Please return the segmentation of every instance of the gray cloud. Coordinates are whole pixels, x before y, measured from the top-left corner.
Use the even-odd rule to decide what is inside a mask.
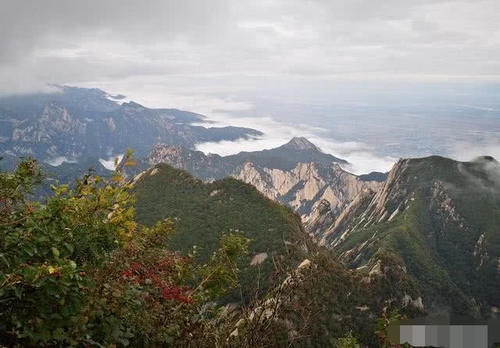
[[[382,79],[398,77],[444,79],[456,77],[498,79],[500,74],[500,28],[497,14],[500,10],[500,3],[496,0],[420,0],[412,1],[390,0],[383,1],[351,0],[322,1],[280,0],[246,1],[214,0],[209,1],[191,0],[104,0],[69,1],[47,0],[0,0],[0,76],[2,93],[41,88],[46,82],[67,83],[116,80],[145,75],[184,76],[191,79],[208,75],[224,78],[225,84],[238,84],[247,76],[270,78],[296,76],[329,78]]]

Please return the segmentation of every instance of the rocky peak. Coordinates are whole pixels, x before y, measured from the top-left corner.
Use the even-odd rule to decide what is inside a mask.
[[[319,148],[317,147],[307,139],[304,137],[294,137],[286,144],[280,147],[283,148],[294,150],[302,150],[300,151],[307,150],[312,150],[319,151]]]
[[[157,144],[153,146],[153,147],[148,157],[148,161],[150,165],[155,165],[161,163],[167,163],[172,165],[177,168],[183,168],[184,157],[183,156],[183,149],[180,145]]]

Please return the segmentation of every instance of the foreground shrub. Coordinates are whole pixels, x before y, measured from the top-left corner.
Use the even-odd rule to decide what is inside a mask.
[[[45,203],[31,202],[28,198],[33,187],[43,179],[36,161],[29,159],[21,163],[14,173],[0,172],[0,343],[6,345],[68,345],[91,344],[151,345],[186,341],[201,336],[202,322],[218,311],[216,305],[212,311],[202,310],[237,283],[236,260],[247,250],[248,240],[239,235],[223,235],[220,248],[205,265],[195,265],[190,257],[183,257],[167,249],[166,237],[174,231],[169,220],[158,223],[154,228],[145,228],[134,221],[133,197],[130,193],[130,185],[124,184],[120,173],[116,173],[110,182],[89,172],[71,188],[66,185],[53,187],[54,194]]]

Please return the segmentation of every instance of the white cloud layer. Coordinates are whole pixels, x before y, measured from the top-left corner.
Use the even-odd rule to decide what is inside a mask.
[[[460,161],[470,161],[480,156],[484,156],[486,155],[494,157],[498,161],[500,161],[500,139],[490,139],[485,143],[481,144],[467,143],[462,143],[452,144],[451,148],[450,157]]]
[[[332,140],[328,135],[324,129],[310,126],[306,124],[297,124],[291,125],[279,122],[267,117],[252,118],[248,117],[235,119],[221,114],[211,114],[210,120],[216,120],[216,126],[233,125],[253,128],[261,130],[264,134],[261,138],[255,139],[232,141],[210,142],[198,144],[196,149],[207,153],[216,153],[222,155],[226,155],[235,154],[242,151],[255,151],[274,148],[286,143],[295,136],[302,136],[307,138],[324,152],[329,153],[340,158],[345,159],[350,163],[345,169],[356,174],[364,174],[373,171],[385,172],[390,170],[396,159],[388,156],[381,156],[377,155],[365,144],[358,142],[337,142]]]

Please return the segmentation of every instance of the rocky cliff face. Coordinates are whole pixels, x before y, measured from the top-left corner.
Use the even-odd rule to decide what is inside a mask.
[[[288,205],[300,214],[306,225],[313,219],[312,213],[317,211],[317,207],[327,205],[329,214],[334,218],[359,194],[365,190],[377,190],[383,185],[381,181],[365,180],[342,169],[341,165],[348,162],[324,153],[306,139],[297,137],[293,139],[288,143],[275,149],[253,152],[243,152],[239,154],[223,157],[216,155],[205,156],[202,152],[189,150],[182,147],[175,147],[167,145],[156,145],[148,157],[148,165],[153,165],[159,163],[167,163],[177,168],[185,170],[206,181],[232,176],[252,185],[269,198]],[[321,235],[321,226],[316,226],[315,235]]]
[[[222,156],[216,155],[205,155],[203,152],[191,150],[179,145],[174,146],[163,144],[156,144],[152,149],[146,160],[146,167],[162,163],[166,163],[178,169],[183,169],[207,182],[223,178],[229,174],[232,168],[230,164],[223,160]]]
[[[81,156],[83,148],[80,146],[79,141],[85,134],[87,130],[87,123],[71,115],[67,108],[56,103],[48,103],[43,109],[39,117],[31,122],[24,122],[17,124],[13,127],[12,134],[10,140],[12,144],[10,151],[19,155],[35,155],[40,147],[45,149],[46,157],[53,158],[60,156],[66,156],[70,158],[76,158]],[[33,147],[36,143],[36,148]]]
[[[405,175],[410,160],[401,160],[397,162],[389,173],[386,181],[377,189],[368,189],[351,201],[339,217],[328,226],[323,226],[322,244],[328,244],[335,246],[345,239],[351,231],[361,228],[366,228],[373,224],[391,220],[401,211],[405,209],[409,201],[414,200],[414,192],[408,192],[408,179]],[[320,224],[316,221],[312,221],[311,224]]]
[[[290,206],[301,215],[304,223],[308,226],[314,219],[313,211],[316,214],[318,206],[327,207],[328,214],[335,217],[361,192],[367,189],[376,190],[383,184],[373,181],[362,181],[356,176],[343,170],[338,164],[333,163],[329,166],[320,165],[316,163],[299,163],[291,170],[287,171],[278,169],[263,168],[257,167],[253,162],[246,162],[233,176],[256,187],[268,197]]]
[[[335,220],[327,214],[318,214],[312,224],[324,226],[321,243],[337,251],[342,261],[354,268],[365,268],[371,272],[376,272],[379,261],[390,256],[399,259],[409,275],[417,279],[418,285],[424,294],[423,303],[430,311],[443,310],[463,315],[490,316],[500,303],[500,272],[498,266],[500,255],[500,176],[500,165],[493,158],[481,158],[472,162],[459,162],[436,156],[426,158],[401,160],[395,164],[382,188],[377,191],[365,190],[350,203]]]

